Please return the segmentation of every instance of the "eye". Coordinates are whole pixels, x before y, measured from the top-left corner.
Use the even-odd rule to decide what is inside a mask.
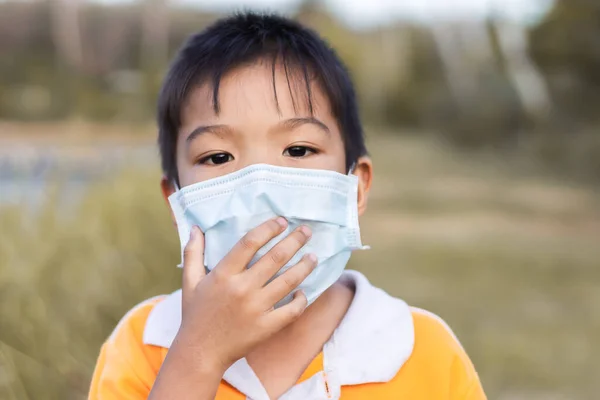
[[[217,153],[209,155],[203,158],[198,161],[198,164],[214,165],[218,165],[226,163],[232,160],[233,160],[233,156],[231,154],[227,153]]]
[[[285,150],[283,154],[294,158],[300,158],[308,156],[308,155],[317,153],[317,150],[314,149],[306,146],[291,146]]]

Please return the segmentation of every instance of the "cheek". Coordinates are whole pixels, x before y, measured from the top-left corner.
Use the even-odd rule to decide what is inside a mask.
[[[178,143],[176,154],[176,162],[180,183],[183,187],[186,185],[189,179],[190,174],[194,167],[187,161],[185,152],[180,148],[182,147],[180,143]]]
[[[183,149],[178,148],[176,155],[177,161],[178,174],[181,187],[184,187],[203,180],[208,179],[208,177],[202,177],[202,169],[197,167],[194,163],[187,159],[187,155]]]
[[[184,187],[199,181],[199,178],[195,175],[197,175],[194,168],[186,163],[178,162],[179,168],[179,178],[181,186]]]
[[[332,153],[335,158],[335,171],[345,174],[349,171],[346,170],[346,162],[345,147],[340,135],[336,132],[337,137],[334,138],[332,148],[333,149]]]
[[[314,159],[315,161],[314,168],[326,170],[330,170],[345,174],[349,171],[346,170],[345,153],[343,146],[336,146],[330,145],[321,155],[317,155]]]
[[[191,166],[187,165],[182,168],[179,173],[179,177],[182,188],[183,187],[187,186],[210,179],[223,175],[227,173],[217,168],[199,168],[195,166]]]

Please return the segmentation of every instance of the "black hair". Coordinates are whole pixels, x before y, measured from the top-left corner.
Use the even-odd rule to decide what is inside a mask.
[[[290,19],[277,15],[246,12],[221,19],[202,31],[191,36],[181,48],[173,61],[165,78],[159,95],[157,115],[159,132],[158,139],[163,171],[168,179],[178,182],[176,155],[177,134],[181,124],[181,111],[191,90],[206,82],[211,82],[213,91],[212,100],[215,113],[219,113],[219,87],[222,77],[230,70],[241,65],[265,60],[272,63],[274,97],[277,104],[277,93],[275,89],[275,68],[277,63],[281,63],[285,71],[294,107],[294,95],[290,79],[292,75],[300,78],[305,89],[308,108],[312,114],[313,108],[310,80],[314,76],[330,103],[331,110],[341,132],[345,147],[346,167],[350,167],[360,157],[367,154],[354,88],[348,71],[333,49],[315,32]]]

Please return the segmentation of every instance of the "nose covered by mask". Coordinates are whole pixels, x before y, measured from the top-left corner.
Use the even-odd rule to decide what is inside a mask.
[[[183,250],[189,240],[191,228],[196,224],[205,234],[205,266],[210,272],[246,233],[267,220],[280,216],[285,217],[289,225],[284,232],[273,239],[258,251],[250,263],[249,268],[280,241],[301,225],[308,225],[312,231],[312,236],[308,243],[295,254],[293,258],[276,273],[275,278],[300,261],[305,254],[312,253],[317,256],[318,265],[298,288],[304,292],[310,304],[340,277],[350,257],[352,250],[369,248],[361,244],[357,203],[358,178],[353,174],[345,175],[333,171],[280,167],[257,163],[227,175],[185,187],[171,195],[169,199],[176,221],[181,244],[183,263]],[[290,301],[293,295],[289,295],[275,306],[278,307]]]

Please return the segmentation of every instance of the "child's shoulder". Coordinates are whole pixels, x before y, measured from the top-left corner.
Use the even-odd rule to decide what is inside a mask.
[[[434,313],[415,307],[410,307],[413,321],[414,343],[411,356],[404,367],[404,376],[427,378],[432,378],[439,382],[447,381],[452,391],[457,394],[457,398],[470,398],[485,399],[478,375],[469,357],[454,332],[444,320]]]
[[[145,300],[136,305],[125,314],[118,323],[106,341],[105,346],[109,346],[124,351],[128,348],[141,346],[145,342],[144,337],[146,333],[146,326],[151,315],[156,306],[170,296],[167,295],[160,295]]]
[[[146,346],[143,339],[148,319],[157,304],[162,303],[167,296],[158,296],[143,301],[128,311],[119,322],[101,348],[92,380],[89,398],[105,398],[100,394],[107,386],[111,388],[122,387],[135,388],[142,391],[152,386],[154,378],[164,358],[165,353],[162,349],[151,346]]]
[[[137,393],[147,393],[151,387],[166,353],[163,349],[145,344],[144,337],[148,319],[157,305],[163,303],[168,296],[158,296],[143,301],[128,311],[119,322],[103,345],[97,361],[91,384],[89,398],[105,398],[104,391],[115,394],[114,390],[121,391],[133,390]],[[113,398],[110,394],[105,397]]]
[[[455,353],[464,351],[460,342],[448,324],[439,316],[427,310],[411,306],[410,309],[412,316],[415,336],[419,341],[428,343],[428,347],[435,345],[446,348],[449,351]]]

